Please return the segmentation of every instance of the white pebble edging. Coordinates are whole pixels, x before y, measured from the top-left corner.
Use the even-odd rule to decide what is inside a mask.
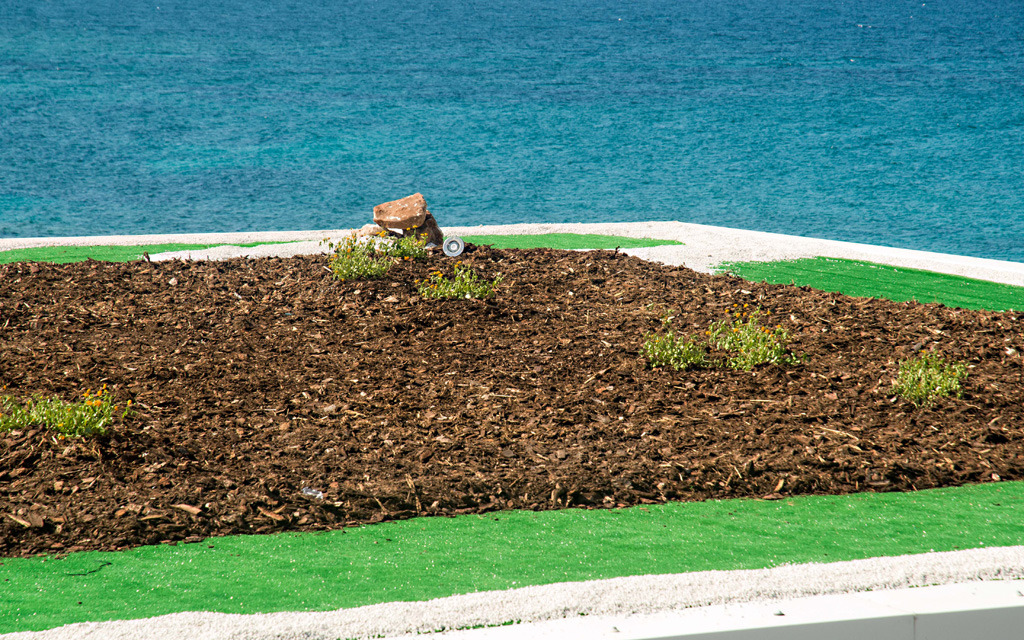
[[[675,240],[686,244],[622,250],[627,254],[671,265],[683,265],[694,270],[709,273],[723,263],[733,262],[786,260],[820,256],[861,260],[899,267],[921,269],[1020,286],[1024,286],[1024,263],[1004,261],[794,236],[772,233],[669,221],[665,222],[602,223],[553,223],[498,225],[470,227],[441,227],[446,235],[527,235],[551,233],[593,234]],[[209,249],[168,252],[150,256],[155,260],[184,259],[223,259],[235,257],[291,256],[326,253],[326,246],[320,243],[326,237],[340,239],[353,230],[335,230],[154,235],[0,239],[0,251],[45,246],[133,245],[175,243],[228,245]],[[252,242],[287,242],[291,244],[262,245],[251,247],[236,246]]]
[[[671,265],[683,265],[697,271],[712,273],[722,263],[735,262],[788,260],[821,256],[865,261],[907,268],[915,268],[1015,285],[1024,286],[1024,263],[1013,262],[896,248],[679,222],[657,222],[572,224],[525,224],[443,228],[446,234],[469,235],[502,235],[560,233],[597,234],[675,240],[685,244],[622,250],[627,254]]]
[[[446,236],[501,235],[529,235],[555,233],[595,234],[680,241],[684,245],[669,245],[621,250],[626,254],[670,265],[682,265],[697,271],[712,273],[722,263],[735,262],[787,260],[820,256],[860,260],[900,267],[921,269],[1015,285],[1024,286],[1024,264],[1012,262],[776,234],[678,222],[642,222],[638,223],[582,223],[497,225],[474,227],[443,227]],[[151,256],[154,260],[181,259],[222,259],[234,257],[290,256],[326,253],[326,246],[319,242],[325,237],[342,238],[349,230],[302,232],[317,239],[282,245],[262,245],[254,247],[223,246],[205,250],[168,252]],[[160,238],[160,242],[191,242],[196,243],[252,241],[253,233],[237,240],[225,234],[212,234],[218,238],[179,236]],[[281,235],[281,240],[296,240],[297,232]],[[274,239],[273,234],[258,234],[263,241]]]
[[[1016,546],[876,558],[826,564],[789,565],[760,570],[706,571],[682,574],[627,577],[453,596],[422,602],[395,602],[327,612],[307,612],[246,615],[210,613],[179,613],[142,620],[75,624],[47,631],[17,633],[0,636],[4,640],[135,640],[152,638],[162,640],[335,640],[339,638],[391,637],[473,627],[492,627],[514,622],[521,624],[557,620],[577,620],[589,627],[601,623],[601,617],[651,615],[708,606],[757,602],[763,603],[793,598],[951,584],[987,580],[1024,580],[1024,547]],[[525,637],[531,636],[525,627],[518,627]]]

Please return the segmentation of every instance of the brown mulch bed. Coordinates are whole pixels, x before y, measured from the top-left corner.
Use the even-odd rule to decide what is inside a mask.
[[[676,500],[911,490],[1024,477],[1024,336],[1017,315],[859,298],[695,273],[609,252],[521,251],[474,247],[463,257],[484,275],[505,274],[496,300],[420,300],[412,283],[437,268],[450,271],[452,261],[441,256],[399,264],[380,282],[334,281],[323,256],[217,262],[22,264],[0,266],[0,385],[17,397],[55,394],[70,400],[106,382],[119,401],[134,400],[137,411],[106,436],[71,442],[38,429],[0,433],[0,557],[118,548],[216,535],[326,529],[419,515],[448,515],[504,509],[601,508]],[[807,357],[803,364],[759,367],[752,372],[718,369],[680,372],[650,368],[639,354],[645,332],[657,331],[665,308],[677,309],[676,329],[699,334],[736,304],[766,308],[792,333],[792,350]],[[962,360],[971,366],[963,395],[920,409],[891,393],[898,360],[925,348]]]

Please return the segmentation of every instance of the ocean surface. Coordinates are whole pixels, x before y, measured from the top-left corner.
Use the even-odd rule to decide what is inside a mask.
[[[373,205],[420,191],[442,226],[523,222],[588,222],[673,220],[1024,261],[1024,4],[1019,0],[890,1],[864,0],[547,0],[0,0],[0,237],[345,228],[369,223]]]

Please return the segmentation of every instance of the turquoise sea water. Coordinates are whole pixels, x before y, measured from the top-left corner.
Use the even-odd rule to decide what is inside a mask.
[[[1019,0],[896,1],[776,0],[697,1],[377,0],[118,0],[0,0],[0,237],[98,234],[338,228],[368,223],[373,204],[421,191],[442,225],[526,222],[676,220],[1024,261],[1024,7]]]

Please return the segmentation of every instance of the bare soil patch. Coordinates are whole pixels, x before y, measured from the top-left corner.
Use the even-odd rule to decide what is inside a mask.
[[[521,251],[474,247],[462,257],[484,276],[505,275],[496,300],[429,301],[417,297],[414,282],[436,268],[451,272],[452,259],[400,263],[380,282],[334,281],[322,256],[217,262],[20,264],[0,266],[0,384],[7,394],[77,396],[106,382],[118,400],[133,400],[138,411],[104,437],[71,442],[37,428],[0,434],[0,556],[21,556],[86,549],[112,549],[230,534],[323,529],[423,515],[448,515],[505,509],[602,508],[675,500],[895,491],[1024,478],[1024,337],[1017,314],[970,311],[913,303],[896,303],[694,273],[609,252]],[[803,364],[760,367],[751,372],[716,369],[681,372],[651,369],[639,354],[645,332],[660,330],[663,309],[676,309],[675,328],[699,334],[736,305],[762,306],[792,333],[791,349],[808,357]],[[919,408],[892,395],[897,359],[932,348],[970,365],[963,396]]]

